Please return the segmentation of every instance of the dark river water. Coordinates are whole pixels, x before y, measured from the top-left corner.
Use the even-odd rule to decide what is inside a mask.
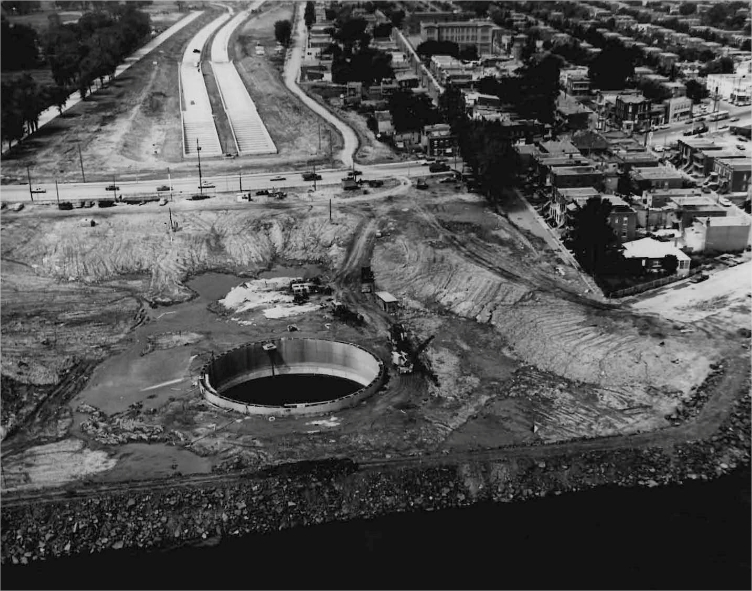
[[[217,546],[138,555],[122,551],[45,563],[31,568],[3,567],[2,588],[102,589],[115,588],[185,589],[270,588],[326,589],[330,588],[575,589],[750,589],[750,470],[743,469],[712,482],[650,489],[606,488],[513,504],[479,504],[470,508],[387,516],[370,521],[358,520],[222,541]]]
[[[240,402],[267,405],[277,405],[324,401],[336,399],[352,393],[361,388],[360,384],[351,380],[333,376],[297,374],[285,374],[281,375],[258,378],[237,385],[222,392],[223,396]]]

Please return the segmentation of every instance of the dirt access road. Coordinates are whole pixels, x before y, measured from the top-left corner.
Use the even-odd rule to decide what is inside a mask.
[[[302,17],[302,9],[297,5],[293,27],[293,46],[288,52],[288,57],[285,63],[284,76],[285,85],[292,92],[310,109],[334,126],[344,139],[344,144],[342,148],[336,155],[336,159],[342,162],[345,167],[351,167],[353,163],[353,158],[358,146],[358,138],[353,129],[332,114],[324,107],[308,96],[298,85],[304,44],[307,38],[305,23]]]
[[[345,193],[293,194],[285,201],[238,203],[230,196],[176,204],[172,212],[180,231],[168,233],[164,208],[153,205],[62,212],[42,207],[2,219],[2,327],[4,424],[14,425],[2,449],[7,486],[19,490],[88,480],[104,482],[170,476],[338,456],[370,463],[429,454],[473,453],[479,449],[566,443],[577,439],[628,436],[623,445],[673,426],[682,409],[697,408],[701,386],[718,362],[749,355],[736,325],[728,324],[709,334],[692,330],[692,321],[669,321],[583,298],[579,276],[555,274],[558,258],[541,239],[521,231],[503,217],[487,210],[477,196],[437,184],[431,191],[416,191],[406,180],[390,189],[352,198]],[[197,371],[211,355],[250,340],[286,335],[292,321],[302,336],[337,338],[364,345],[390,363],[386,331],[393,320],[404,322],[414,343],[436,336],[420,359],[421,372],[403,376],[391,372],[388,387],[361,406],[326,417],[269,422],[256,417],[242,418],[206,405],[193,385]],[[335,320],[322,297],[298,309],[263,285],[266,277],[303,276],[303,265],[315,265],[340,300],[367,319],[363,327]],[[360,292],[358,267],[371,264],[379,288],[393,293],[402,304],[396,317],[386,316],[371,297]],[[268,304],[239,308],[218,303],[232,288],[249,281],[244,289],[261,289]],[[59,470],[53,478],[41,479],[38,464],[54,457]],[[77,386],[60,391],[65,374],[84,368]],[[713,417],[722,415],[729,403],[721,398]],[[41,346],[30,334],[44,334],[48,344]],[[95,226],[81,224],[83,215],[95,220]],[[201,278],[208,271],[230,273]],[[329,197],[335,201],[330,222]]]

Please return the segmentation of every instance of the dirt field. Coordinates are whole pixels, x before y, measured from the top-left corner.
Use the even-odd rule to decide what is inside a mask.
[[[203,202],[177,202],[172,209],[181,230],[170,235],[157,205],[88,211],[98,225],[86,228],[77,223],[82,214],[32,206],[18,214],[2,216],[2,264],[3,426],[16,429],[4,443],[4,465],[10,488],[65,482],[85,476],[91,479],[148,478],[334,456],[373,459],[541,443],[660,430],[672,424],[667,418],[695,400],[698,388],[719,361],[748,354],[738,330],[749,319],[749,286],[737,290],[743,301],[728,301],[737,315],[713,331],[693,330],[692,301],[684,302],[684,320],[640,315],[583,298],[579,278],[556,275],[557,258],[544,244],[534,243],[503,217],[486,210],[476,195],[458,193],[445,185],[428,192],[416,191],[406,182],[363,196],[349,197],[335,189],[291,196],[284,202],[235,203],[230,195]],[[387,329],[393,320],[359,289],[360,266],[371,264],[378,288],[391,292],[402,302],[397,318],[407,326],[414,344],[435,337],[419,360],[420,371],[408,376],[390,371],[388,386],[362,405],[330,416],[269,421],[254,417],[244,418],[206,405],[194,385],[198,370],[212,354],[251,340],[286,335],[291,321],[301,336],[323,336],[355,342],[379,354],[390,368]],[[217,301],[248,279],[303,275],[303,265],[316,265],[338,299],[365,317],[365,327],[350,326],[334,318],[321,295],[296,311],[265,287],[255,306],[225,307]],[[42,482],[39,463],[48,464],[57,457],[58,475]],[[38,449],[51,438],[64,441],[58,447]],[[333,220],[329,222],[329,199],[333,199]],[[65,468],[79,461],[86,469]]]
[[[134,178],[163,177],[168,166],[173,173],[194,170],[195,162],[183,161],[178,72],[178,66],[185,44],[201,28],[219,14],[219,9],[208,7],[205,14],[181,31],[103,90],[80,103],[27,139],[3,159],[3,176],[9,182],[25,182],[27,165],[31,165],[35,178],[64,181],[81,181],[81,175],[77,146],[80,145],[87,181]],[[239,56],[238,69],[279,151],[277,155],[248,157],[233,159],[201,159],[207,173],[235,172],[240,164],[245,169],[275,170],[281,168],[304,167],[315,159],[322,163],[329,161],[330,140],[335,152],[343,142],[336,131],[302,105],[285,87],[281,79],[282,58],[274,58],[273,22],[292,16],[292,3],[271,5],[241,28],[231,39],[231,57]],[[205,62],[205,76],[215,112],[224,152],[234,152],[229,125],[223,112],[209,62]],[[258,40],[267,48],[267,56],[256,56],[254,48]]]
[[[63,181],[81,181],[81,175],[77,145],[80,145],[87,181],[111,179],[114,173],[123,179],[138,172],[158,172],[163,175],[167,166],[180,170],[182,159],[182,139],[177,62],[187,41],[219,12],[210,10],[168,40],[151,55],[142,60],[112,82],[109,87],[94,94],[45,126],[3,158],[3,174],[11,179],[23,180],[27,164],[31,164],[36,176]]]
[[[261,161],[275,165],[283,160],[291,167],[304,166],[315,159],[320,163],[329,162],[329,155],[341,148],[342,141],[335,129],[304,106],[285,86],[282,80],[282,71],[284,56],[275,56],[274,22],[293,18],[293,3],[275,3],[262,6],[262,12],[256,17],[249,20],[234,33],[230,41],[230,58],[236,61],[237,68],[278,150],[278,156],[261,157]],[[258,42],[265,48],[265,56],[256,55],[255,47]]]

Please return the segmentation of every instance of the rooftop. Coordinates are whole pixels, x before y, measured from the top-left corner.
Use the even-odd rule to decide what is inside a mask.
[[[748,216],[738,216],[711,217],[703,218],[697,218],[697,220],[708,226],[749,226],[752,222]]]
[[[540,149],[544,152],[550,154],[556,154],[560,153],[569,154],[579,154],[578,148],[568,140],[563,140],[561,141],[552,141],[542,142],[538,144]]]
[[[651,238],[644,238],[639,240],[624,243],[624,257],[629,258],[635,258],[658,259],[668,255],[672,255],[676,256],[678,260],[690,260],[688,256],[671,243],[658,241]]]
[[[665,178],[682,179],[683,177],[679,172],[665,166],[658,166],[656,167],[637,167],[633,169],[634,178],[638,180],[667,179]]]

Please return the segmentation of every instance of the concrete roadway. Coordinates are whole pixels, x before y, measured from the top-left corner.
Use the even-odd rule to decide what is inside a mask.
[[[67,183],[58,185],[60,201],[94,200],[121,196],[157,196],[157,187],[170,185],[168,179],[158,180],[121,182],[117,181],[90,183]],[[255,191],[261,189],[299,187],[303,185],[313,186],[312,182],[303,181],[300,170],[277,173],[259,173],[242,175],[242,190],[247,191]],[[377,178],[384,179],[392,177],[427,176],[431,174],[427,166],[423,166],[416,162],[397,162],[385,164],[357,167],[364,173],[363,177],[367,179]],[[203,189],[210,195],[239,191],[241,179],[239,174],[229,175],[203,176],[203,180],[215,186]],[[172,197],[186,198],[199,192],[197,173],[195,177],[172,179]],[[3,185],[1,195],[2,202],[30,202],[29,184],[23,185]],[[327,169],[317,171],[322,177],[322,181],[317,181],[317,185],[328,186],[339,184],[348,171]],[[33,188],[42,187],[47,192],[32,195],[35,202],[55,202],[57,197],[54,183],[34,183]],[[114,182],[118,188],[117,192],[105,189]],[[160,196],[170,197],[170,191],[159,192]],[[278,177],[285,180],[272,180]]]
[[[191,23],[197,18],[203,14],[203,11],[193,11],[150,41],[130,56],[120,65],[116,68],[113,78],[116,78],[159,46],[179,31]],[[53,120],[62,113],[53,105],[41,113],[39,119],[38,124],[39,128]],[[64,112],[70,109],[81,101],[80,94],[76,91],[69,96],[65,105],[61,110]],[[95,88],[94,92],[98,91],[101,87],[98,79],[91,84]],[[5,149],[2,153],[4,154],[9,150]]]

